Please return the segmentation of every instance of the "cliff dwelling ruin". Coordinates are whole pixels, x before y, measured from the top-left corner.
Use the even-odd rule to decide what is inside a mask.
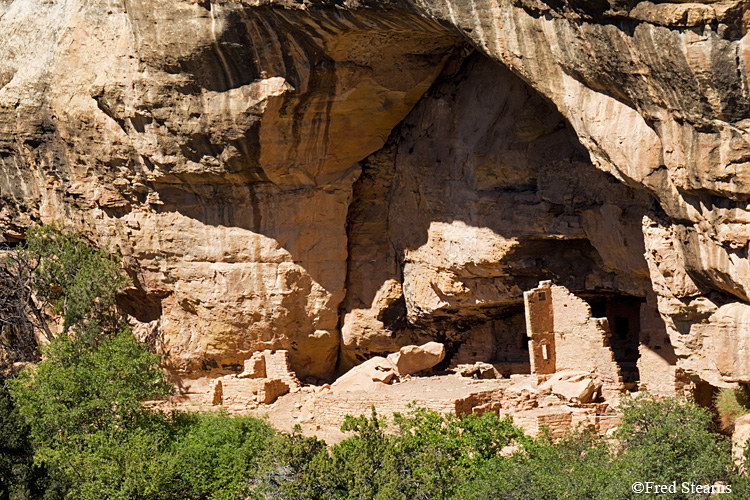
[[[444,345],[432,341],[422,346],[407,346],[385,357],[376,356],[353,368],[330,385],[301,385],[289,365],[287,350],[255,352],[244,364],[244,370],[240,375],[229,374],[213,380],[204,400],[211,406],[222,405],[231,411],[269,413],[288,426],[305,424],[308,431],[335,441],[343,437],[336,424],[346,415],[364,413],[373,404],[381,415],[407,411],[409,402],[443,412],[461,414],[479,412],[512,413],[515,422],[531,435],[536,435],[545,427],[556,437],[577,423],[584,423],[602,434],[617,424],[616,402],[625,391],[646,390],[658,395],[674,395],[687,389],[691,384],[678,368],[661,319],[652,304],[629,297],[596,297],[595,306],[550,281],[541,281],[538,286],[524,293],[524,323],[514,333],[514,338],[529,339],[525,351],[514,341],[511,347],[512,356],[519,360],[525,352],[526,362],[508,363],[507,331],[482,330],[474,342],[462,344],[449,364],[453,377],[437,368],[445,357]],[[710,389],[706,400],[706,387],[696,386],[691,388],[700,404],[711,405]]]
[[[647,390],[656,394],[676,394],[688,382],[676,369],[676,360],[663,323],[653,304],[629,298],[598,299],[596,308],[571,293],[565,288],[544,280],[538,287],[524,293],[527,332],[529,343],[531,373],[545,375],[567,370],[591,370],[603,379],[605,387],[612,390]]]
[[[287,353],[289,368],[305,384],[321,387],[364,361],[435,340],[446,347],[438,372],[478,362],[491,364],[496,375],[555,375],[578,366],[594,367],[607,386],[673,394],[689,379],[708,390],[750,382],[750,300],[748,142],[750,100],[742,10],[660,3],[616,14],[627,30],[600,12],[570,17],[558,3],[501,2],[405,2],[332,6],[327,2],[254,4],[243,1],[214,4],[208,17],[204,2],[128,2],[116,5],[49,3],[29,7],[21,0],[0,6],[0,242],[16,245],[33,224],[60,221],[97,243],[118,247],[133,284],[120,302],[139,338],[155,339],[184,394],[206,394],[214,380],[223,379],[220,401],[234,384],[246,384],[252,397],[268,400],[243,364],[257,353]],[[719,25],[723,31],[696,40],[696,32]]]

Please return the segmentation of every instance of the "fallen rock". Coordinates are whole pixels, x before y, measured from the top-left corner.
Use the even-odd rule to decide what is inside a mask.
[[[558,396],[553,394],[549,394],[541,398],[538,402],[538,407],[562,406],[566,403]]]
[[[387,358],[394,367],[397,375],[402,376],[416,373],[433,367],[445,358],[445,349],[443,344],[436,342],[429,342],[420,346],[412,345],[403,347],[396,353],[389,354]]]
[[[517,375],[515,374],[510,376],[511,382],[507,389],[507,393],[520,394],[524,392],[531,393],[536,393],[539,388],[538,378],[536,377],[524,375]]]
[[[540,393],[550,393],[563,398],[568,401],[577,401],[581,403],[591,403],[602,386],[602,381],[590,373],[578,372],[558,372],[539,386]]]
[[[453,369],[454,372],[463,377],[467,377],[479,379],[492,379],[497,378],[495,370],[492,364],[481,362],[477,362],[473,364],[460,364]]]
[[[395,367],[387,358],[379,357],[374,357],[363,363],[353,368],[339,378],[331,385],[331,389],[335,392],[369,391],[387,384],[392,380],[395,374]]]

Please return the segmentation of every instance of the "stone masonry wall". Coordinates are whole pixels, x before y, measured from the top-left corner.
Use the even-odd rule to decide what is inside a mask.
[[[619,369],[609,344],[609,331],[606,319],[592,317],[591,308],[586,302],[569,292],[566,288],[545,281],[540,283],[539,287],[524,294],[527,317],[527,323],[532,363],[532,370],[539,370],[546,374],[565,370],[582,371],[596,371],[608,386],[621,386],[622,382]]]

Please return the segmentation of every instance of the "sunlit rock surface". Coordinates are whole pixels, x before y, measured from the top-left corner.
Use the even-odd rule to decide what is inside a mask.
[[[465,346],[484,346],[510,363],[524,356],[518,335],[522,292],[549,278],[584,298],[626,296],[643,300],[653,291],[680,367],[716,386],[750,379],[745,359],[750,271],[748,262],[750,178],[747,6],[746,2],[678,3],[515,0],[362,2],[128,1],[119,4],[0,0],[0,229],[5,242],[17,242],[33,222],[59,220],[121,250],[136,284],[121,302],[141,333],[159,337],[170,367],[185,380],[238,372],[254,351],[288,348],[292,367],[300,376],[327,377],[370,356],[432,339],[445,342],[448,360]]]

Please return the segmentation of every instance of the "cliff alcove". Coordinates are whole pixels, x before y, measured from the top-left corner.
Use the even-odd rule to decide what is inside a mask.
[[[363,358],[428,338],[446,341],[450,358],[481,353],[516,366],[524,356],[522,294],[547,278],[586,299],[617,298],[640,305],[638,378],[659,385],[659,366],[675,367],[716,387],[750,381],[749,343],[748,164],[747,4],[737,1],[702,4],[606,3],[607,9],[574,3],[479,0],[380,2],[215,2],[130,0],[106,5],[18,0],[0,2],[0,228],[5,242],[17,242],[33,222],[59,220],[100,242],[116,244],[136,284],[124,302],[141,336],[158,337],[172,367],[187,386],[204,387],[208,378],[235,372],[255,351],[288,348],[292,367],[301,376],[328,377]],[[623,348],[623,363],[632,363],[632,344]]]
[[[641,219],[646,212],[659,209],[646,192],[632,190],[594,167],[564,118],[550,104],[518,78],[477,51],[446,70],[391,135],[384,148],[364,160],[349,209],[347,294],[344,300],[340,368],[346,369],[370,356],[387,354],[402,345],[436,339],[446,343],[454,364],[478,361],[510,363],[509,372],[528,372],[528,352],[522,292],[535,287],[540,280],[550,279],[584,297],[600,297],[603,304],[626,309],[634,299],[643,302],[651,289],[644,253]],[[624,363],[632,363],[632,382],[637,382],[639,330],[635,329],[616,345]]]

